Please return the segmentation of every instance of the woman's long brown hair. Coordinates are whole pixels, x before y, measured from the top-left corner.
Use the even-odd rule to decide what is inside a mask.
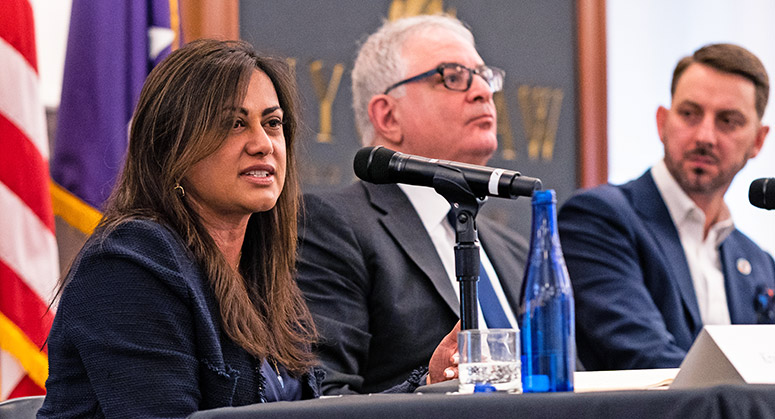
[[[130,219],[149,218],[169,226],[184,240],[212,287],[219,305],[223,329],[237,344],[258,358],[272,357],[295,375],[305,372],[315,361],[310,348],[316,334],[311,316],[294,279],[299,199],[298,177],[293,148],[297,126],[297,93],[293,74],[283,61],[258,55],[248,43],[240,41],[199,40],[188,44],[170,55],[151,72],[145,83],[131,124],[129,146],[123,171],[109,200],[96,234],[103,235]],[[230,267],[194,210],[174,189],[191,166],[216,150],[225,139],[233,122],[233,109],[238,108],[244,99],[251,76],[255,70],[263,71],[273,83],[284,115],[283,127],[287,153],[285,185],[273,210],[251,214],[242,250],[239,273]],[[68,280],[66,275],[59,285],[59,293]]]

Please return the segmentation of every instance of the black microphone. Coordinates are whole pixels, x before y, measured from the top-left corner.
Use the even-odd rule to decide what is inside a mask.
[[[775,178],[761,178],[753,181],[750,186],[749,191],[749,200],[751,204],[759,208],[770,210],[775,209]]]
[[[543,187],[540,179],[522,176],[519,172],[508,170],[429,158],[406,154],[388,149],[381,146],[363,148],[356,153],[353,164],[355,174],[362,180],[377,184],[400,183],[433,187],[434,177],[439,168],[446,167],[460,170],[472,192],[478,197],[491,196],[507,198],[514,198],[520,196],[532,196],[534,190],[539,190]]]

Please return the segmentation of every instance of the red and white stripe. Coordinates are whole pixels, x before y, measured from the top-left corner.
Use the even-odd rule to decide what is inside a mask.
[[[0,5],[0,316],[0,399],[42,393],[41,382],[46,377],[39,367],[36,372],[24,366],[41,365],[41,358],[45,363],[45,351],[41,354],[39,349],[47,335],[54,314],[46,309],[59,274],[58,255],[49,186],[49,147],[45,122],[44,108],[40,100],[32,8],[28,0],[1,0]]]

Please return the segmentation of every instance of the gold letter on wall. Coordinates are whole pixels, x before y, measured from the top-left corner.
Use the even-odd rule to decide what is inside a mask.
[[[315,89],[318,100],[319,108],[319,125],[317,141],[323,143],[330,143],[332,140],[332,108],[333,102],[337,94],[341,78],[344,71],[344,65],[340,63],[335,64],[332,71],[330,80],[327,85],[322,74],[322,70],[323,64],[321,60],[311,62],[309,68],[312,82]]]
[[[523,121],[524,129],[528,142],[528,155],[531,160],[541,158],[547,161],[552,160],[561,107],[563,98],[562,89],[538,86],[534,87],[523,85],[518,87],[518,100]]]
[[[451,16],[455,16],[457,11],[453,8],[449,8],[446,12],[443,9],[443,0],[393,0],[391,3],[388,14],[388,20],[393,21],[401,18],[415,16],[423,14],[436,14],[444,12],[445,13]]]
[[[501,148],[502,149],[501,154],[505,160],[515,160],[517,155],[510,121],[508,108],[504,93],[502,91],[494,93],[493,98],[497,114],[497,135],[502,139]]]

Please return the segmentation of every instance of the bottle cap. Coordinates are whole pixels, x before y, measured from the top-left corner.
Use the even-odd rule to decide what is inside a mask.
[[[547,190],[537,190],[533,192],[532,200],[532,204],[536,205],[537,204],[543,204],[556,203],[556,193],[552,188]]]

